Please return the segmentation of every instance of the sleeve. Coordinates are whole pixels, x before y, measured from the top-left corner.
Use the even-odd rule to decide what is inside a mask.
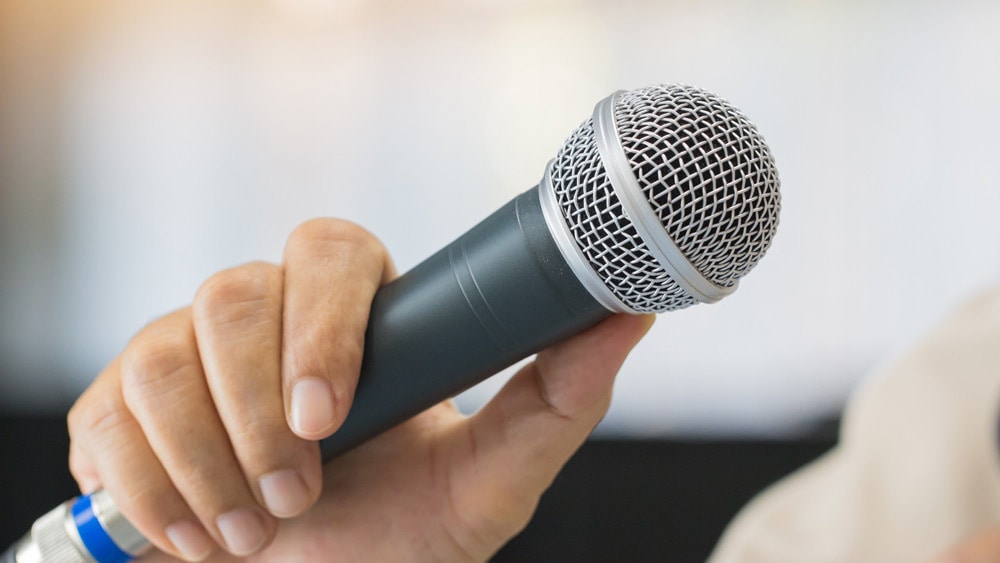
[[[985,526],[1000,523],[1000,456],[997,431],[1000,402],[1000,285],[966,303],[914,349],[885,364],[861,385],[849,402],[842,424],[839,444],[827,454],[769,488],[752,500],[728,526],[709,561],[713,563],[762,563],[923,561]]]

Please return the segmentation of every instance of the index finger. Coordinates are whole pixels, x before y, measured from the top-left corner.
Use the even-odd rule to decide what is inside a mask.
[[[285,276],[282,346],[282,380],[287,419],[292,431],[304,439],[317,440],[333,434],[346,417],[352,403],[364,350],[364,338],[370,307],[376,291],[395,276],[395,270],[384,247],[372,234],[353,223],[334,219],[316,219],[303,224],[294,231],[286,244],[284,260]]]

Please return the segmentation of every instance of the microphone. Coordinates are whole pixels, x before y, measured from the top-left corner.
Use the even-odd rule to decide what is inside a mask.
[[[731,293],[768,250],[778,225],[780,206],[779,180],[772,154],[754,125],[734,106],[712,93],[687,85],[661,85],[629,91],[618,91],[597,104],[592,115],[572,133],[549,164],[539,185],[520,195],[433,256],[378,291],[372,304],[361,371],[352,407],[339,431],[319,443],[326,461],[524,358],[618,313],[658,313],[720,300]],[[36,521],[29,533],[0,559],[4,563],[120,563],[141,555],[150,545],[116,509],[112,500],[102,491],[66,502]]]

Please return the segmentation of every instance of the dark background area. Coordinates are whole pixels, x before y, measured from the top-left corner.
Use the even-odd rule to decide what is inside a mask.
[[[811,436],[795,440],[771,441],[695,441],[615,439],[591,439],[571,460],[542,499],[534,519],[525,530],[496,555],[496,562],[621,561],[704,561],[730,519],[755,493],[829,449],[834,444],[833,423]],[[1,416],[0,421],[0,452],[4,453],[0,479],[0,551],[17,540],[38,516],[78,493],[67,469],[68,438],[62,416]]]

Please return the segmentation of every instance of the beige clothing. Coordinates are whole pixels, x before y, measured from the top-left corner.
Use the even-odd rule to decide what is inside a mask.
[[[862,385],[849,404],[842,424],[840,442],[833,450],[760,494],[730,524],[709,561],[717,563],[921,562],[983,527],[1000,523],[1000,450],[997,443],[1000,400],[1000,285],[985,292],[963,306],[910,353],[890,363]]]

